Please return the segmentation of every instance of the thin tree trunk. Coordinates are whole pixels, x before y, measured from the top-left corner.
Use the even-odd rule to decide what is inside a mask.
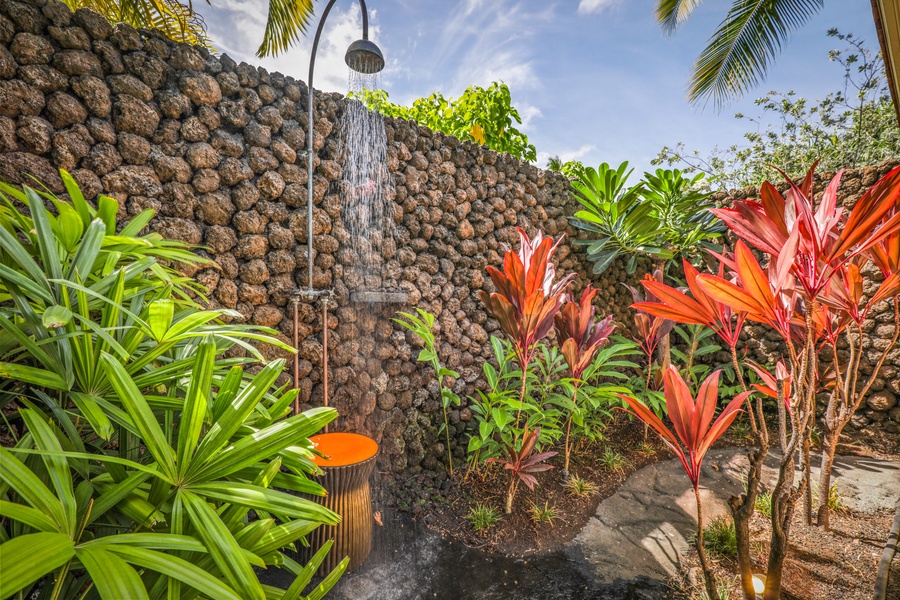
[[[697,549],[704,577],[705,587],[708,595],[711,600],[717,600],[716,588],[707,558],[703,536],[703,520],[701,500],[698,485],[694,485],[695,494],[697,505]]]
[[[670,335],[667,334],[658,340],[657,351],[660,362],[660,367],[665,371],[671,362],[671,350]],[[656,278],[660,283],[664,283],[666,261],[658,261],[655,266],[660,275]]]
[[[512,474],[511,479],[510,486],[508,490],[505,509],[506,514],[511,514],[514,499],[517,485],[517,477]]]
[[[753,571],[750,553],[750,545],[751,537],[749,527],[749,521],[754,512],[762,473],[762,468],[768,449],[768,444],[761,444],[759,448],[749,454],[749,468],[746,493],[739,497],[733,497],[728,500],[734,521],[737,552],[737,560],[741,586],[745,600],[755,600],[756,594],[753,584],[752,575]]]
[[[785,404],[783,398],[779,398],[777,402],[778,406],[778,413],[779,439],[780,447],[782,452],[786,452],[788,438],[787,437],[787,413]]]
[[[827,531],[830,530],[830,511],[829,502],[832,470],[839,434],[829,430],[824,437],[818,486],[819,506],[817,516],[817,524],[822,527]]]
[[[577,408],[577,398],[578,388],[577,384],[573,384],[573,408],[570,414],[567,422],[564,449],[564,464],[563,475],[564,481],[568,481],[569,477],[570,449],[570,433],[574,410]]]
[[[739,382],[743,392],[748,392],[746,384],[742,374],[735,345],[730,347],[733,366],[735,370],[735,375]],[[754,435],[758,434],[759,431],[753,409],[752,401],[749,395],[746,400],[747,406],[747,411],[751,426],[751,430]]]

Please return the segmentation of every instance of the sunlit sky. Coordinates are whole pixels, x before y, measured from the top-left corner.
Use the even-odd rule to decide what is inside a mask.
[[[540,167],[552,155],[584,161],[588,165],[629,160],[638,172],[651,168],[650,162],[663,146],[681,142],[706,154],[716,146],[726,147],[743,142],[742,134],[754,125],[734,119],[735,112],[760,115],[752,100],[772,90],[794,92],[811,99],[820,98],[841,86],[843,69],[828,59],[829,50],[843,47],[841,42],[824,34],[832,26],[861,37],[875,50],[877,42],[870,0],[833,0],[788,41],[764,83],[741,100],[720,111],[690,105],[683,99],[690,67],[732,2],[711,0],[701,4],[690,21],[671,38],[662,33],[653,16],[654,0],[458,0],[368,0],[371,39],[381,47],[388,63],[379,80],[393,101],[405,104],[436,91],[455,97],[471,84],[486,85],[497,79],[507,83],[524,122],[520,128],[537,148]],[[254,57],[264,29],[267,0],[217,0],[201,8],[215,47],[238,61],[246,61],[306,81],[312,34],[319,21],[316,14],[309,37],[280,57],[261,59]],[[314,88],[342,92],[347,90],[348,70],[342,59],[347,46],[361,35],[361,19],[358,1],[340,0],[329,15],[317,55]],[[325,6],[325,0],[316,0],[317,12]]]

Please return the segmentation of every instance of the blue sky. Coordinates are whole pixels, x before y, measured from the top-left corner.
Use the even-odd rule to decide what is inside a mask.
[[[841,85],[842,69],[827,59],[827,51],[843,45],[824,34],[831,26],[865,39],[871,48],[878,47],[870,0],[833,0],[790,39],[762,86],[719,113],[691,106],[683,99],[690,66],[727,10],[730,0],[706,0],[688,23],[672,37],[663,35],[653,17],[654,0],[368,0],[371,38],[380,45],[388,62],[380,82],[393,101],[407,104],[436,90],[455,97],[470,84],[486,85],[495,80],[506,81],[525,122],[521,128],[537,148],[541,167],[550,155],[579,159],[590,165],[627,160],[639,171],[646,169],[662,147],[681,141],[704,154],[714,148],[739,144],[751,123],[734,119],[734,113],[759,114],[752,101],[770,90],[793,91],[810,99],[821,98]],[[280,57],[260,60],[253,56],[264,28],[267,0],[217,0],[201,8],[215,47],[233,58],[306,80],[311,40],[306,40]],[[315,88],[345,93],[349,74],[342,58],[349,43],[360,36],[361,20],[357,1],[340,0],[328,18],[316,60]],[[317,10],[324,6],[324,0],[316,0]]]

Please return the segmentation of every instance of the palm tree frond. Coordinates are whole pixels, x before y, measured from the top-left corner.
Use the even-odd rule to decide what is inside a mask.
[[[89,8],[101,14],[111,23],[123,22],[139,29],[158,30],[166,36],[176,41],[193,45],[210,46],[205,23],[200,15],[193,10],[192,2],[183,4],[177,0],[64,0],[65,4],[74,11],[80,8]]]
[[[657,4],[656,13],[657,19],[665,33],[671,34],[688,19],[695,9],[703,0],[659,0]]]
[[[258,57],[274,56],[286,51],[306,30],[314,11],[312,0],[270,0],[266,26],[262,43],[256,53]]]
[[[729,12],[695,63],[688,91],[689,102],[713,100],[716,109],[720,109],[728,102],[740,96],[749,89],[757,85],[765,74],[772,59],[779,53],[784,42],[792,31],[800,27],[812,16],[823,8],[824,0],[735,0]]]

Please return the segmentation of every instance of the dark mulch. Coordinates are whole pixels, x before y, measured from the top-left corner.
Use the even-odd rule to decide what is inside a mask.
[[[611,426],[606,433],[607,440],[578,448],[571,458],[570,472],[595,484],[598,491],[587,497],[574,496],[564,485],[561,475],[563,458],[561,453],[549,461],[555,468],[538,476],[539,484],[533,492],[523,485],[519,485],[512,513],[508,515],[503,514],[510,471],[504,471],[500,465],[483,466],[480,474],[460,470],[451,478],[451,484],[441,497],[424,511],[426,523],[433,529],[468,546],[513,556],[527,556],[560,548],[580,531],[594,513],[600,501],[612,495],[631,473],[657,460],[670,458],[671,454],[651,432],[647,440],[653,449],[651,453],[641,453],[644,427],[636,422],[627,422],[621,416],[619,424]],[[478,533],[466,518],[472,507],[479,503],[487,504],[496,508],[501,516],[500,522],[488,529]],[[547,502],[558,514],[551,524],[533,522],[529,510],[533,503],[543,507]],[[616,472],[603,467],[598,460],[607,447],[622,455],[625,461],[624,468]]]

